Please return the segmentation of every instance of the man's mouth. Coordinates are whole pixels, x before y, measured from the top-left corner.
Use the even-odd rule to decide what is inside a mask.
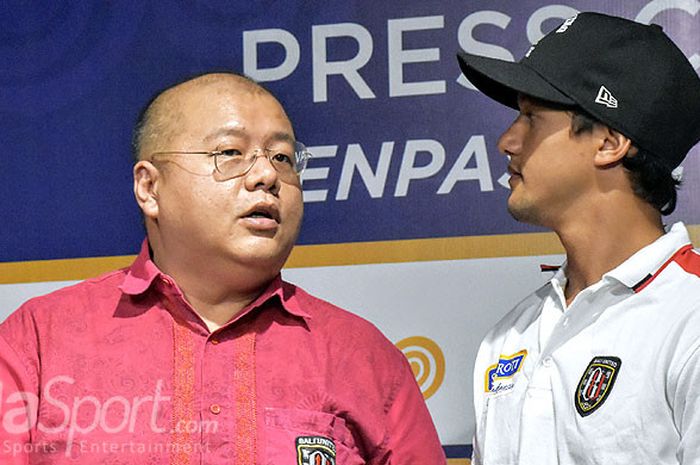
[[[256,228],[268,229],[273,227],[277,227],[281,220],[278,208],[274,204],[258,203],[250,208],[242,217],[242,218],[247,220]]]
[[[250,214],[245,216],[247,217],[256,218],[266,218],[273,219],[272,215],[267,212],[263,211],[255,211]]]

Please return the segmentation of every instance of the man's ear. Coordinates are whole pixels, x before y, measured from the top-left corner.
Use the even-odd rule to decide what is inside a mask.
[[[597,132],[599,144],[594,160],[596,166],[602,168],[608,167],[618,163],[633,149],[632,142],[629,138],[619,132],[603,125],[596,128]]]
[[[146,218],[157,219],[158,213],[158,190],[161,174],[157,168],[149,161],[141,160],[134,165],[133,172],[133,187],[136,200],[143,213]]]

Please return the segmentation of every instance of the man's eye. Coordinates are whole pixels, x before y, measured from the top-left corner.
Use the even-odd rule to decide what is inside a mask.
[[[240,157],[244,154],[240,150],[233,148],[228,148],[226,149],[222,149],[218,151],[218,154],[223,156],[230,157]]]
[[[292,157],[283,153],[276,153],[272,158],[274,162],[287,164],[293,167],[294,163],[294,162]]]

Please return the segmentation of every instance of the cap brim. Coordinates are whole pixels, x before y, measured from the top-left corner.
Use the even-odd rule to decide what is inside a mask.
[[[574,106],[575,102],[550,84],[542,77],[529,67],[521,63],[517,63],[469,54],[461,50],[457,55],[461,70],[467,79],[478,89],[487,96],[506,106],[518,109],[517,94],[523,94],[557,104]]]

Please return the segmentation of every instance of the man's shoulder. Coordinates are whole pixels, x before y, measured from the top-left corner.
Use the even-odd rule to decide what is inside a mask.
[[[32,320],[41,319],[49,314],[59,317],[68,313],[80,311],[86,308],[93,310],[103,301],[118,299],[121,294],[119,287],[123,281],[127,269],[120,269],[105,273],[97,277],[87,279],[74,284],[63,287],[46,294],[31,298],[24,303],[8,317],[8,320],[29,315]]]
[[[664,314],[666,319],[684,319],[690,317],[697,318],[700,313],[700,252],[689,244],[676,251],[655,273],[650,273],[641,284],[635,287],[634,291],[640,302],[644,303],[650,310],[660,309]]]
[[[286,282],[285,284],[294,288],[295,296],[301,308],[310,315],[309,323],[313,330],[331,332],[343,336],[344,338],[361,336],[365,338],[370,337],[388,341],[381,331],[371,322],[364,318],[354,313],[324,299],[311,294],[300,287]]]
[[[313,319],[320,319],[327,323],[350,324],[355,324],[374,327],[374,325],[362,317],[320,297],[313,295],[297,285],[286,283],[288,285],[293,287],[295,291],[295,296],[303,310],[309,313]]]
[[[541,312],[543,302],[553,291],[551,282],[548,282],[543,285],[529,294],[512,307],[499,321],[494,328],[496,330],[502,330],[524,325],[529,325],[538,318]]]
[[[375,387],[379,390],[394,386],[395,379],[406,376],[406,370],[410,371],[403,353],[371,322],[362,317],[325,300],[310,294],[299,287],[295,287],[295,295],[302,310],[310,316],[305,322],[308,329],[306,344],[312,349],[324,354],[327,359],[336,361],[336,366],[342,369],[345,374],[352,373],[352,377],[371,378],[380,384]],[[369,359],[373,363],[366,363]],[[380,387],[383,382],[385,386]]]
[[[693,278],[694,283],[699,284],[698,278],[700,278],[700,250],[691,246],[688,246],[678,251],[672,258],[672,261],[675,262],[684,273]]]

